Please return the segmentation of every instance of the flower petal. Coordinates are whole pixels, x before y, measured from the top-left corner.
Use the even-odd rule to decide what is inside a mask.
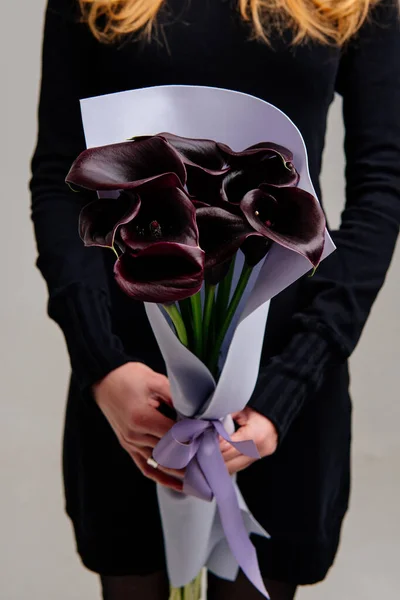
[[[135,219],[120,228],[119,234],[125,245],[134,250],[140,250],[160,241],[167,242],[175,242],[192,246],[198,246],[199,236],[196,221],[196,211],[192,202],[185,192],[178,188],[154,188],[149,184],[139,190],[141,205]]]
[[[233,151],[229,148],[227,146],[223,146],[221,150],[224,153],[228,153],[232,158],[227,162],[232,163],[232,159],[237,158],[242,158],[247,156],[251,156],[260,152],[279,154],[285,162],[293,162],[293,154],[290,150],[285,147],[280,145],[273,142],[260,142],[245,149],[245,150],[238,152]]]
[[[167,242],[161,242],[152,245],[135,254],[125,253],[116,262],[114,269],[116,280],[122,290],[135,300],[147,302],[154,302],[162,304],[181,300],[191,296],[200,291],[204,278],[204,254],[200,248]]]
[[[128,222],[135,218],[139,211],[140,207],[140,198],[135,194],[122,194],[118,199],[98,199],[90,203],[83,208],[80,214],[79,221],[79,230],[80,236],[86,246],[90,246],[113,247],[114,243],[115,234],[119,226]]]
[[[237,215],[218,207],[199,208],[196,214],[200,237],[200,247],[206,252],[206,269],[210,269],[216,266],[224,263],[231,258],[240,247],[248,236],[255,233],[242,215]]]
[[[224,178],[222,186],[222,197],[229,202],[238,204],[249,191],[263,185],[269,184],[281,187],[288,187],[297,186],[300,177],[294,167],[288,168],[280,155],[275,154],[273,155],[261,155],[253,157],[253,162],[249,163],[239,170],[233,170],[227,174]]]
[[[187,188],[190,195],[194,197],[199,201],[211,205],[217,205],[219,201],[223,175],[228,172],[230,168],[226,162],[226,157],[229,153],[230,149],[222,144],[217,143],[213,140],[188,138],[165,132],[157,134],[166,140],[179,154],[186,168],[187,176]],[[147,137],[140,137],[138,138],[132,138],[137,140],[150,139]],[[225,147],[226,151],[222,152]]]
[[[181,185],[186,185],[186,171],[180,155],[162,138],[155,136],[139,141],[131,141],[88,149],[82,153],[73,164],[66,178],[67,183],[94,190],[121,190],[133,189],[141,185],[144,181],[151,180],[165,173],[175,174]]]
[[[227,161],[231,167],[231,171],[225,176],[222,188],[222,195],[225,200],[234,203],[239,203],[247,192],[256,188],[263,184],[269,184],[283,186],[297,186],[300,177],[293,164],[293,154],[287,148],[270,142],[263,142],[248,148],[241,152],[230,151],[227,155]]]
[[[229,166],[226,161],[225,157],[227,153],[222,151],[223,147],[230,151],[228,147],[208,139],[202,139],[188,138],[165,132],[158,135],[168,141],[170,145],[174,147],[182,157],[184,164],[197,167],[211,174],[219,174],[228,170]]]
[[[241,251],[242,251],[245,257],[246,262],[249,266],[253,267],[259,263],[267,254],[272,244],[271,240],[268,239],[258,233],[253,234],[255,235],[250,235],[244,242],[241,247]]]
[[[319,264],[324,246],[326,221],[324,214],[317,199],[306,191],[296,188],[269,186],[263,186],[262,189],[252,190],[245,196],[240,205],[247,220],[254,229],[269,239],[304,256],[315,266]]]

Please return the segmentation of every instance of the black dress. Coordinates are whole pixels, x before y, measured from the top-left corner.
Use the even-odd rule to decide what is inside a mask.
[[[271,46],[250,40],[249,31],[229,2],[218,0],[167,1],[162,11],[156,36],[151,43],[128,40],[117,46],[99,44],[79,20],[75,0],[49,0],[46,16],[38,144],[33,160],[32,211],[39,251],[38,264],[49,286],[49,315],[60,324],[67,341],[73,371],[67,409],[64,448],[66,509],[74,524],[78,550],[86,567],[104,574],[147,574],[164,567],[164,551],[154,484],[143,477],[123,449],[90,394],[90,385],[129,360],[138,360],[163,373],[165,367],[141,304],[131,301],[117,288],[112,276],[113,254],[98,248],[85,249],[78,236],[77,221],[80,209],[91,197],[72,193],[63,182],[70,165],[84,146],[78,100],[84,97],[160,84],[198,84],[239,90],[265,99],[285,111],[301,131],[307,144],[312,179],[317,190],[328,110],[336,90],[343,96],[346,131],[347,192],[340,230],[331,232],[338,250],[322,264],[314,278],[303,278],[273,300],[265,338],[259,379],[250,404],[276,424],[281,439],[277,453],[239,474],[239,484],[252,512],[272,535],[272,540],[255,539],[263,576],[303,585],[323,580],[336,555],[342,520],[348,506],[351,423],[347,358],[355,347],[374,300],[383,283],[398,235],[400,214],[400,34],[395,0],[382,0],[358,35],[343,49],[311,43],[292,48],[290,33],[273,37]]]

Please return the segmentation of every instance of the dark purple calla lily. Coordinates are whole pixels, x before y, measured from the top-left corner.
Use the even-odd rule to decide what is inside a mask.
[[[124,245],[134,251],[143,249],[159,241],[172,242],[194,246],[198,246],[199,236],[196,221],[195,207],[185,192],[178,188],[172,187],[166,187],[155,191],[148,187],[137,190],[140,201],[140,208],[132,219],[122,224],[118,234]]]
[[[79,230],[80,236],[86,246],[97,246],[113,248],[117,230],[123,224],[128,223],[134,219],[139,212],[141,203],[139,196],[134,193],[122,193],[118,199],[98,199],[85,206],[80,213],[79,224]]]
[[[246,193],[262,185],[269,184],[282,187],[296,187],[299,181],[299,176],[292,162],[293,158],[292,153],[284,147],[270,143],[260,143],[241,152],[231,152],[228,161],[232,169],[224,178],[222,186],[222,196],[224,200],[238,205]]]
[[[81,154],[73,164],[66,178],[66,183],[96,191],[119,190],[132,190],[140,186],[144,183],[155,179],[166,174],[170,174],[171,179],[177,187],[186,185],[186,169],[178,152],[161,137],[154,136],[148,139],[126,142],[88,149]]]
[[[97,199],[82,209],[79,222],[79,229],[81,237],[87,246],[96,246],[113,247],[115,239],[119,246],[124,245],[128,246],[133,250],[141,249],[160,240],[175,242],[198,246],[198,233],[195,216],[195,207],[185,192],[180,188],[172,185],[177,182],[174,175],[166,174],[144,182],[133,190],[123,191],[118,198],[110,199]]]
[[[224,263],[231,259],[249,235],[263,235],[255,232],[243,215],[236,215],[229,211],[219,207],[198,208],[196,215],[200,238],[200,247],[206,252],[205,265],[207,270]]]
[[[216,284],[225,276],[231,260],[239,248],[244,252],[248,266],[255,266],[266,254],[272,242],[253,228],[242,214],[235,214],[230,207],[226,209],[218,207],[199,208],[196,213],[200,237],[200,246],[205,252],[205,277],[211,284]]]
[[[326,222],[324,214],[316,198],[307,192],[298,188],[271,186],[262,186],[261,188],[248,192],[242,201],[240,207],[248,222],[254,230],[271,240],[306,257],[315,268],[319,264],[324,248]]]
[[[226,160],[229,165],[234,168],[240,168],[246,164],[247,157],[251,162],[251,157],[258,155],[271,155],[278,154],[287,165],[288,169],[293,168],[293,154],[290,150],[283,146],[272,142],[260,142],[249,147],[242,151],[235,152],[227,146],[219,144],[221,153],[227,157]]]
[[[200,288],[204,279],[204,253],[199,247],[199,235],[196,220],[196,210],[191,200],[181,187],[174,187],[176,175],[165,174],[152,179],[146,180],[132,190],[123,191],[117,199],[97,199],[83,209],[80,216],[80,234],[86,245],[108,246],[118,250],[121,254],[115,266],[115,275],[117,282],[126,293],[137,300],[165,303],[180,300],[196,293]]]
[[[162,132],[155,136],[165,139],[179,154],[184,164],[198,169],[214,175],[219,175],[229,170],[229,165],[227,162],[227,157],[232,152],[228,146],[216,142],[212,140],[206,139],[189,138],[180,136],[166,132]],[[132,138],[135,140],[148,140],[153,138],[146,136]]]
[[[220,193],[223,177],[230,169],[227,160],[230,151],[229,147],[208,139],[199,139],[182,137],[166,132],[156,134],[167,141],[179,155],[186,168],[187,176],[187,188],[190,196],[198,202],[215,205],[219,203]],[[144,136],[137,138],[132,138],[138,140],[147,140],[152,138]]]
[[[204,252],[198,247],[187,246],[182,244],[167,242],[159,242],[145,248],[136,253],[124,252],[117,262],[114,269],[116,281],[125,293],[136,300],[147,302],[168,303],[184,299],[193,295],[199,291],[202,285],[204,277]]]

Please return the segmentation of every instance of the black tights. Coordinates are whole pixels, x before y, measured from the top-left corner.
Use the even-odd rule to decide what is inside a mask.
[[[102,576],[101,580],[103,592],[103,600],[168,600],[169,594],[168,578],[165,572],[161,572],[148,576],[123,576],[119,577],[109,576]],[[208,580],[208,589],[207,600],[259,600],[263,598],[241,572],[236,581],[232,582],[225,581],[210,574]],[[265,584],[272,600],[294,600],[296,589],[295,585],[275,581],[265,580]]]

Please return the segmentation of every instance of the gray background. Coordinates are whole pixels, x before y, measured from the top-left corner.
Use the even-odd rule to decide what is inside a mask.
[[[29,215],[28,181],[30,160],[36,133],[36,110],[44,0],[3,3],[0,57],[2,90],[0,101],[2,215],[1,219],[0,376],[0,597],[5,600],[41,600],[49,598],[60,600],[94,600],[99,597],[97,579],[81,567],[75,552],[71,528],[64,514],[60,467],[60,453],[65,394],[68,375],[68,361],[61,333],[45,314],[46,294],[45,285],[33,265],[36,255]],[[393,598],[398,597],[398,566],[400,554],[400,486],[399,482],[400,448],[399,355],[400,255],[398,250],[387,283],[376,304],[360,344],[351,361],[354,413],[353,486],[351,510],[346,520],[340,553],[327,581],[323,585],[302,589],[299,600],[323,598],[327,600]],[[325,201],[331,222],[337,224],[343,204],[343,132],[339,99],[331,109],[324,164],[323,183]]]

